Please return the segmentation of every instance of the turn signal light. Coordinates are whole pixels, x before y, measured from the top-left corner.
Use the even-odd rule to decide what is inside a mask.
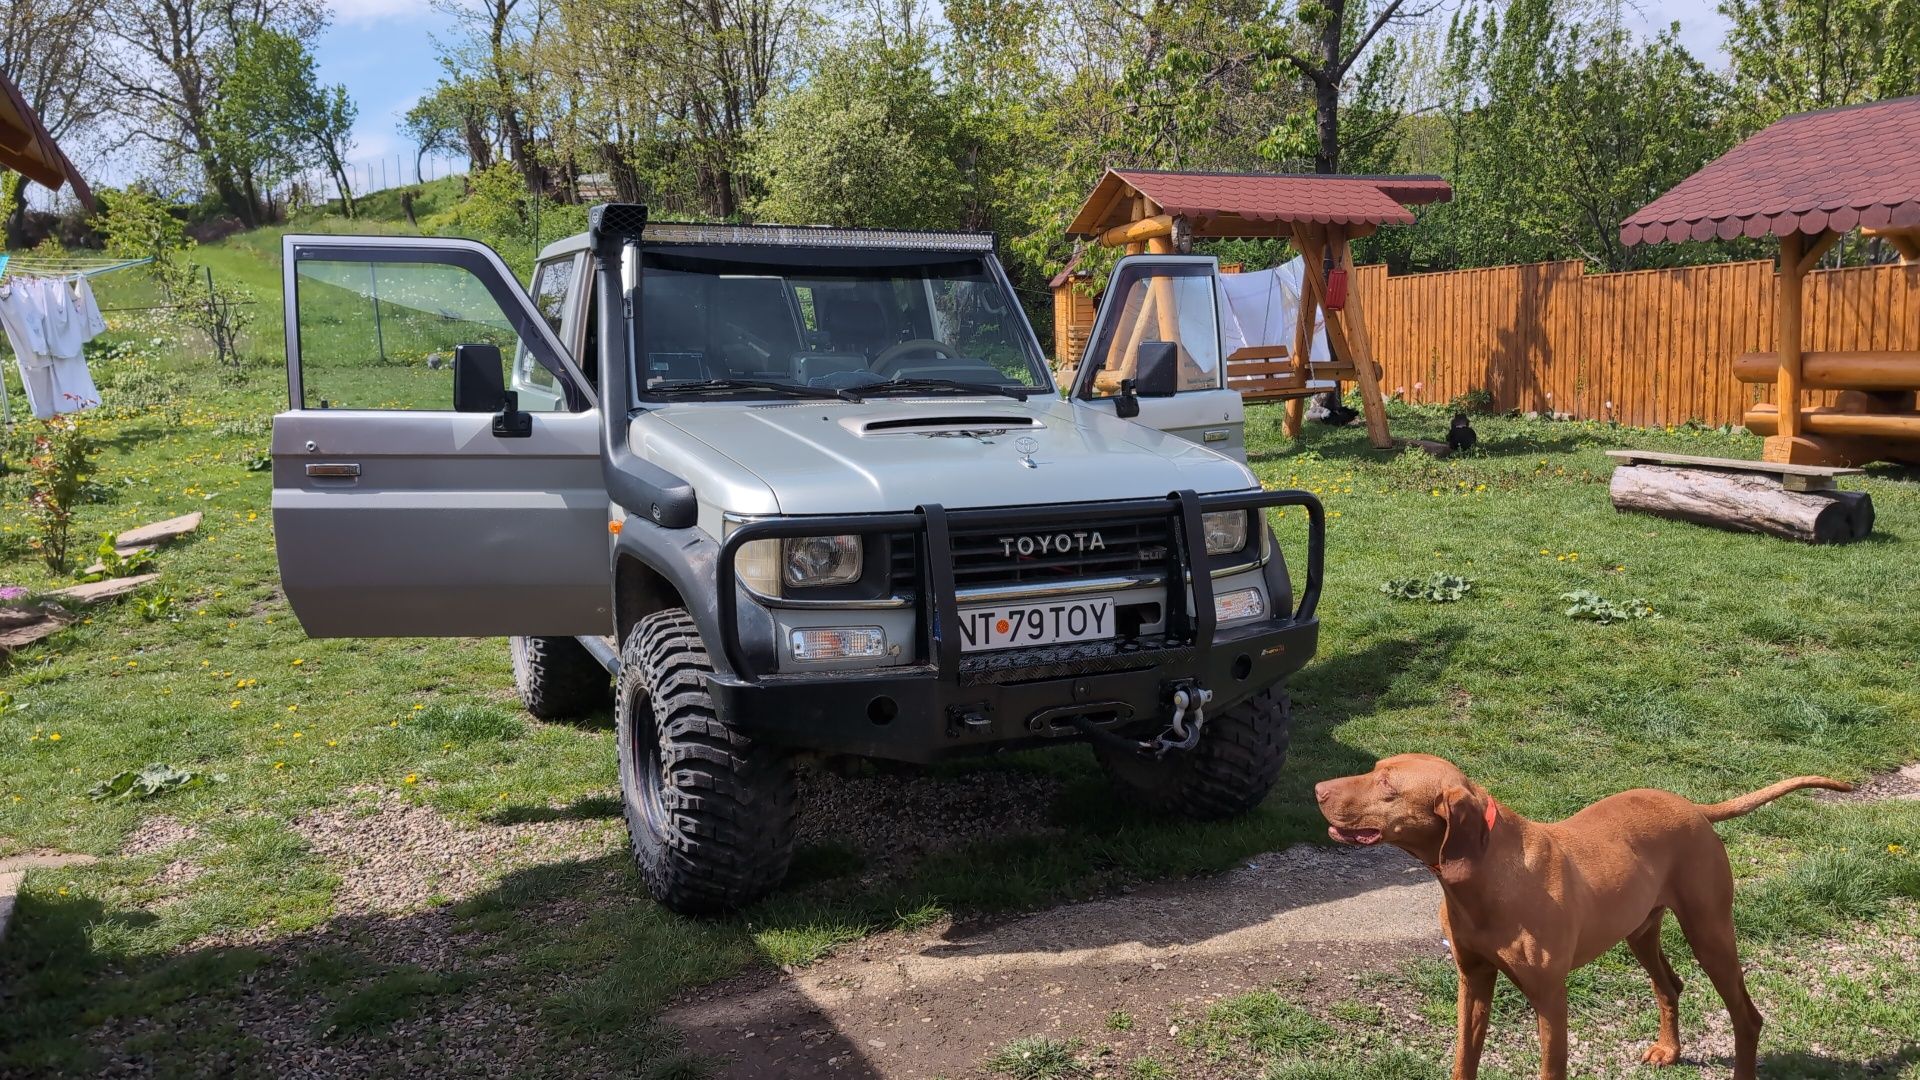
[[[885,632],[878,626],[861,627],[830,627],[795,629],[790,632],[791,652],[796,661],[818,661],[883,657],[886,651]]]
[[[1223,623],[1260,617],[1266,614],[1264,595],[1258,588],[1248,588],[1215,595],[1215,607],[1216,623]]]

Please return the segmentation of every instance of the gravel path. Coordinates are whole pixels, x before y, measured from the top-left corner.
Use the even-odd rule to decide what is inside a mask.
[[[952,777],[906,774],[885,774],[849,777],[811,769],[801,772],[798,843],[845,846],[859,852],[875,870],[894,870],[933,852],[991,838],[1025,834],[1044,836],[1062,830],[1044,824],[1061,785],[1050,777],[1000,770],[979,770]]]
[[[733,1078],[887,1077],[910,1078],[971,1074],[992,1050],[1016,1037],[1041,1033],[1064,1037],[1100,1032],[1108,1011],[1125,1008],[1164,1038],[1170,1024],[1222,997],[1290,979],[1336,997],[1355,993],[1352,979],[1417,955],[1445,956],[1437,925],[1438,888],[1426,870],[1391,849],[1348,850],[1302,845],[1264,856],[1218,878],[1145,887],[1112,898],[1063,906],[1002,923],[872,938],[791,976],[761,976],[745,985],[721,987],[671,1010],[664,1019],[687,1031],[691,1047],[727,1061],[720,1075]]]

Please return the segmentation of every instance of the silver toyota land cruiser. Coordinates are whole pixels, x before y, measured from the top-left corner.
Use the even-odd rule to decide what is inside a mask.
[[[1313,656],[1325,523],[1311,494],[1263,490],[1244,463],[1241,398],[1225,379],[1211,258],[1137,255],[1119,262],[1070,394],[1059,393],[987,235],[649,222],[644,206],[616,204],[593,208],[589,231],[540,254],[528,294],[492,250],[472,240],[289,235],[283,243],[290,407],[273,424],[274,512],[281,582],[311,636],[509,636],[518,690],[533,714],[552,719],[614,707],[624,808],[639,869],[656,897],[682,912],[746,904],[781,882],[793,847],[797,755],[853,755],[920,764],[955,755],[1086,741],[1121,790],[1152,808],[1211,819],[1254,807],[1277,781],[1289,738],[1282,680]],[[1297,504],[1307,519],[1306,578],[1296,592],[1263,511]]]

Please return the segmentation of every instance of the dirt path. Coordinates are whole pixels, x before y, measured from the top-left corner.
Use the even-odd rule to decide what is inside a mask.
[[[1024,1035],[1117,1039],[1104,1029],[1109,1012],[1122,1008],[1164,1039],[1170,1027],[1221,997],[1308,975],[1319,992],[1340,993],[1349,980],[1324,977],[1362,968],[1380,971],[1411,955],[1444,955],[1437,923],[1438,888],[1429,874],[1399,852],[1386,849],[1346,850],[1303,845],[1263,857],[1218,878],[1143,888],[1114,898],[1070,905],[1001,923],[873,938],[793,975],[765,975],[714,988],[670,1011],[664,1019],[686,1031],[691,1048],[727,1061],[720,1075],[741,1078],[879,1077],[916,1078],[971,1075],[996,1048]]]

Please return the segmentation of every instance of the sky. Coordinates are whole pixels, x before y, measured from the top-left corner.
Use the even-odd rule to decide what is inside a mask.
[[[343,83],[360,108],[351,160],[361,163],[385,159],[392,170],[395,155],[404,156],[406,169],[412,169],[413,147],[397,130],[402,116],[444,73],[435,56],[433,34],[445,31],[451,23],[424,0],[330,0],[334,18],[314,47],[318,77],[323,84]]]

